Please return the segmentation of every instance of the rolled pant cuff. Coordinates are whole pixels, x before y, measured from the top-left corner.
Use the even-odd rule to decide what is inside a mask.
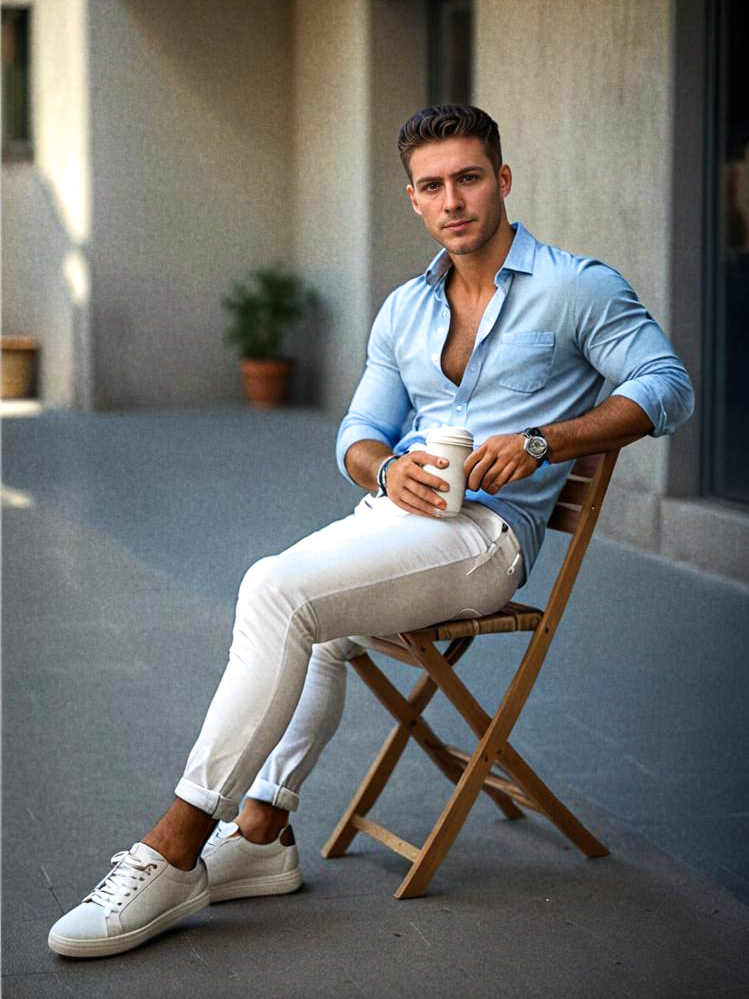
[[[299,795],[285,787],[257,777],[247,793],[247,797],[267,802],[283,810],[291,812],[298,810],[299,804]]]
[[[175,794],[183,800],[208,814],[213,818],[225,821],[232,821],[238,814],[238,803],[221,795],[217,792],[206,789],[182,777],[175,789]]]

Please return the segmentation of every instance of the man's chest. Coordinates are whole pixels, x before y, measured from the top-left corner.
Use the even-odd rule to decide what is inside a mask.
[[[460,385],[468,362],[473,352],[479,327],[492,296],[490,292],[476,302],[462,300],[456,296],[451,298],[450,324],[441,355],[441,368],[446,377],[456,385]]]
[[[441,356],[441,368],[446,377],[456,385],[461,383],[468,362],[472,353],[476,338],[477,326],[464,320],[460,321],[453,317]]]
[[[443,300],[428,318],[412,314],[400,329],[396,342],[395,359],[404,385],[416,411],[431,412],[433,408],[448,405],[455,408],[455,415],[437,417],[445,423],[462,418],[487,404],[494,411],[514,411],[515,407],[537,402],[548,394],[570,401],[588,390],[590,380],[600,378],[581,354],[563,318],[541,310],[528,314],[516,310],[504,311],[496,317],[483,313],[475,315],[451,308]]]
[[[571,302],[543,287],[530,287],[523,274],[499,283],[488,301],[477,301],[472,309],[453,296],[435,294],[431,288],[398,310],[392,322],[394,360],[404,385],[416,409],[452,402],[463,407],[462,412],[488,393],[495,407],[521,401],[524,395],[546,390],[550,381],[562,380],[567,386],[573,377],[578,385],[585,382],[589,374],[595,375],[578,348],[574,335],[574,314]]]

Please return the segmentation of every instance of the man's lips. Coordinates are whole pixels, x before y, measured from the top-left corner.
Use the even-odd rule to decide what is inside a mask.
[[[454,221],[454,222],[443,225],[442,229],[450,229],[455,230],[463,228],[475,220],[464,219],[462,220]]]

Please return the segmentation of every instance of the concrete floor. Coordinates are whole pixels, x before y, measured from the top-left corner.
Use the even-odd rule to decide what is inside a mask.
[[[4,421],[3,896],[3,996],[110,996],[413,997],[610,997],[749,996],[749,728],[746,723],[749,633],[747,589],[598,538],[593,542],[567,614],[515,736],[519,749],[611,850],[611,857],[588,862],[540,817],[508,824],[488,802],[478,804],[424,898],[401,903],[391,897],[407,864],[361,835],[343,860],[322,861],[320,849],[388,728],[387,720],[363,686],[352,676],[343,723],[308,783],[295,825],[307,883],[296,895],[215,905],[131,954],[87,963],[60,958],[46,949],[47,928],[108,872],[110,855],[136,841],[165,808],[224,666],[236,587],[247,564],[349,511],[358,493],[338,476],[332,453],[335,423],[315,412],[295,410],[266,414],[237,409],[85,415],[52,413]],[[448,786],[418,749],[409,751],[373,816],[419,842],[448,794]],[[460,671],[493,710],[525,643],[522,635],[477,641]],[[542,600],[562,548],[552,534],[520,600]],[[440,701],[430,708],[428,719],[453,742],[468,744]],[[409,678],[404,667],[394,667],[399,685]],[[716,616],[729,625],[715,632]]]

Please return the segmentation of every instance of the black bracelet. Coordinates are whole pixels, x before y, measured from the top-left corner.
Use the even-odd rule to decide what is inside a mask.
[[[392,463],[398,459],[398,455],[391,455],[382,462],[378,470],[376,478],[377,480],[377,485],[384,495],[387,495],[386,480],[387,470]]]

